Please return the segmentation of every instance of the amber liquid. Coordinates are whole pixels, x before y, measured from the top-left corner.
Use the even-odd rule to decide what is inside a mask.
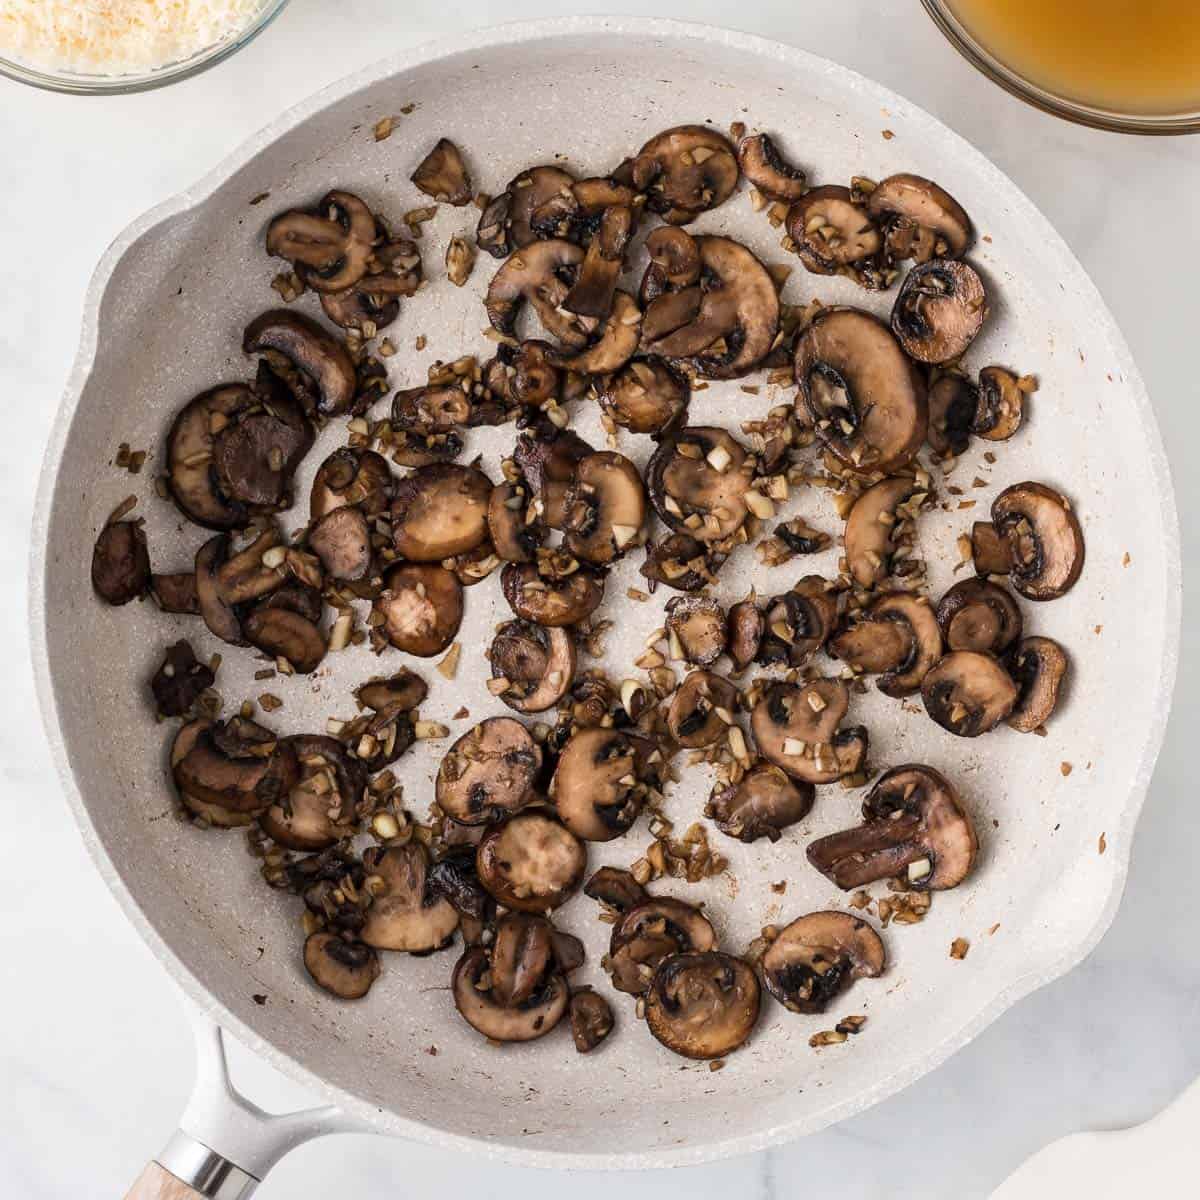
[[[1008,67],[1048,91],[1088,105],[1117,112],[1148,116],[1200,112],[1200,0],[949,0],[956,15],[981,44]]]

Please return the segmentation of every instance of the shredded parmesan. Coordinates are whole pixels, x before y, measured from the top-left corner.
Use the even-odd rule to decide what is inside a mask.
[[[0,0],[0,47],[8,55],[35,68],[110,75],[139,74],[186,59],[245,30],[262,9],[266,0]]]

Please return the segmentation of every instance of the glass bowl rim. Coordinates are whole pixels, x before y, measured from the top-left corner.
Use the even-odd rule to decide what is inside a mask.
[[[1200,111],[1161,114],[1128,113],[1083,103],[1043,88],[1005,64],[981,44],[969,31],[945,0],[920,0],[935,24],[955,49],[980,72],[1014,96],[1045,112],[1091,128],[1121,133],[1151,135],[1174,135],[1200,132]]]

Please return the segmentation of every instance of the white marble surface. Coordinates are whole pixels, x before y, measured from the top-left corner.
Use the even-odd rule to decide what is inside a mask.
[[[3,624],[14,633],[13,655],[0,701],[0,769],[3,773],[0,1008],[0,1193],[23,1199],[118,1195],[174,1128],[192,1073],[190,1037],[172,984],[123,919],[83,853],[52,776],[36,714],[24,631],[27,531],[42,445],[72,358],[84,288],[102,248],[132,217],[197,177],[280,109],[383,53],[454,28],[593,8],[587,4],[295,0],[274,28],[240,56],[209,74],[164,92],[99,102],[52,96],[0,82],[0,395],[8,428],[0,446],[0,567],[11,582],[0,591]],[[1186,726],[1197,694],[1198,627],[1187,623],[1175,713],[1134,851],[1129,889],[1113,929],[1087,963],[1018,1006],[949,1064],[905,1093],[832,1131],[757,1157],[619,1181],[624,1196],[779,1196],[797,1191],[864,1200],[901,1188],[935,1200],[985,1198],[1024,1158],[1052,1139],[1079,1130],[1123,1127],[1151,1116],[1200,1074],[1200,963],[1189,904],[1200,825]],[[848,0],[832,5],[765,3],[733,11],[710,0],[658,1],[654,13],[725,24],[801,45],[855,67],[927,107],[991,156],[1047,212],[1095,279],[1122,326],[1154,397],[1176,477],[1184,530],[1185,586],[1191,589],[1200,560],[1192,513],[1200,502],[1200,476],[1192,460],[1199,399],[1194,357],[1200,229],[1191,217],[1200,180],[1200,140],[1128,140],[1065,126],[1024,107],[985,83],[943,43],[914,0]],[[258,1193],[263,1197],[382,1196],[397,1192],[555,1197],[567,1182],[556,1173],[523,1171],[384,1139],[355,1136],[302,1146],[280,1165]],[[241,1054],[234,1073],[246,1090],[268,1108],[296,1104],[296,1088]],[[613,1180],[579,1173],[567,1185],[579,1200],[605,1195]],[[646,14],[645,3],[608,4]]]

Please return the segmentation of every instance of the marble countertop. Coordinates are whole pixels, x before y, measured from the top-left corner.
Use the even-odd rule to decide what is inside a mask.
[[[0,765],[6,788],[0,831],[6,851],[0,915],[4,930],[0,1037],[0,1176],[5,1194],[27,1200],[120,1194],[174,1128],[192,1077],[192,1042],[174,987],[126,922],[87,859],[57,787],[40,730],[24,637],[27,533],[42,447],[72,359],[84,289],[102,249],[132,217],[189,183],[283,108],[380,55],[446,31],[504,20],[591,10],[589,3],[344,0],[295,0],[273,28],[245,52],[212,72],[163,92],[99,101],[54,96],[0,81],[5,217],[0,223],[0,388],[9,429],[0,452],[1,613],[17,639],[0,705]],[[1136,842],[1127,894],[1114,926],[1095,953],[1069,976],[1022,1002],[940,1070],[893,1099],[834,1129],[783,1149],[718,1164],[620,1180],[625,1197],[783,1196],[796,1189],[861,1200],[903,1187],[935,1200],[984,1198],[1030,1154],[1053,1139],[1079,1130],[1117,1128],[1149,1118],[1200,1074],[1200,957],[1185,905],[1200,829],[1186,730],[1187,712],[1200,701],[1200,631],[1187,622],[1175,712]],[[1200,263],[1200,224],[1189,219],[1200,180],[1200,140],[1130,139],[1071,127],[1028,109],[979,78],[941,39],[916,4],[859,0],[824,6],[767,1],[734,13],[712,0],[658,0],[655,14],[737,26],[830,56],[911,97],[977,145],[1024,189],[1056,225],[1096,281],[1124,331],[1153,396],[1173,466],[1183,522],[1185,586],[1191,589],[1200,561],[1191,497],[1200,495],[1189,439],[1198,432],[1194,266]],[[284,1160],[259,1191],[263,1199],[327,1195],[372,1197],[403,1190],[553,1198],[565,1184],[559,1173],[516,1169],[381,1138],[346,1135],[302,1147]],[[234,1079],[265,1108],[285,1108],[304,1100],[295,1087],[244,1053],[234,1056]],[[608,1195],[612,1179],[580,1172],[569,1183],[578,1200]],[[607,8],[646,13],[628,1]]]

